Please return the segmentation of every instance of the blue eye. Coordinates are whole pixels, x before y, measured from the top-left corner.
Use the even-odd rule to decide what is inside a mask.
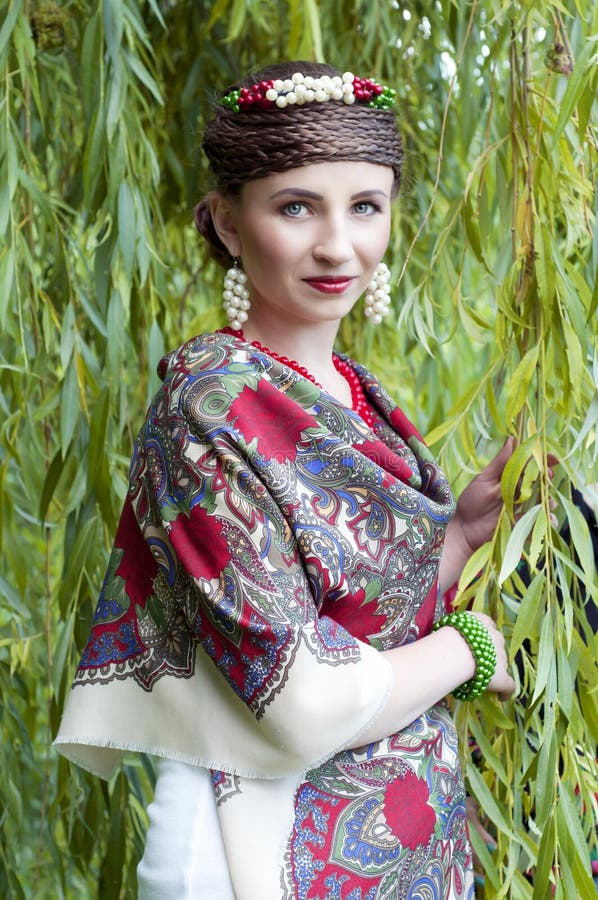
[[[378,211],[379,207],[375,204],[369,201],[362,201],[355,204],[354,211],[359,215],[371,215]]]
[[[287,215],[292,217],[296,217],[300,216],[304,213],[306,208],[304,203],[297,201],[293,201],[283,206],[283,212]]]

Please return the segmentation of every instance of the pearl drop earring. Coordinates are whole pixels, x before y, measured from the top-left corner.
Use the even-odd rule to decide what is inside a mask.
[[[223,304],[230,327],[234,330],[241,330],[243,323],[247,321],[250,304],[250,294],[246,284],[248,276],[239,268],[239,261],[235,259],[234,266],[226,272],[223,285]]]
[[[372,278],[367,286],[365,297],[365,307],[364,311],[365,315],[372,323],[376,325],[381,323],[383,318],[388,315],[390,303],[390,280],[391,274],[387,265],[381,262],[377,266]]]

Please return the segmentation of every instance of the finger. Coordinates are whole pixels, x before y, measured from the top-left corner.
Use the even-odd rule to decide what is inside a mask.
[[[479,834],[489,850],[496,850],[496,844],[493,837],[486,829],[482,823],[479,816],[479,808],[477,803],[471,796],[467,796],[466,801],[466,813],[469,824],[474,827]],[[474,850],[474,858],[478,858]]]
[[[470,822],[475,828],[488,848],[489,849],[494,849],[496,845],[492,837],[481,822],[476,810],[475,818],[470,818]]]
[[[493,457],[480,474],[482,476],[493,481],[499,481],[503,471],[508,461],[514,450],[515,444],[514,438],[508,437],[500,451]]]
[[[560,461],[558,457],[553,454],[549,453],[546,458],[547,470],[547,475],[551,481],[554,477],[554,466],[559,465]]]
[[[495,468],[502,473],[502,471],[514,451],[515,445],[515,439],[510,435],[506,440],[503,446],[499,452],[489,464],[488,468]]]
[[[506,686],[497,693],[498,699],[502,702],[506,702],[512,698],[514,693],[515,693],[516,685],[513,679],[509,678]]]

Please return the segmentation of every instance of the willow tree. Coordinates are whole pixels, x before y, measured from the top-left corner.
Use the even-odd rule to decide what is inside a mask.
[[[190,224],[192,207],[207,185],[198,148],[200,130],[215,91],[251,66],[282,58],[323,58],[397,86],[408,168],[388,260],[394,271],[395,316],[375,335],[347,320],[339,339],[380,373],[439,453],[458,490],[510,434],[518,443],[503,480],[505,510],[493,540],[479,550],[463,575],[456,601],[489,611],[504,627],[520,685],[519,697],[505,705],[491,698],[456,709],[459,728],[479,744],[482,759],[463,754],[468,783],[499,843],[494,855],[475,842],[486,872],[486,897],[594,897],[589,858],[595,837],[596,643],[588,624],[587,603],[598,600],[598,588],[588,529],[570,495],[573,483],[593,498],[597,454],[596,243],[591,244],[595,211],[596,138],[594,129],[598,8],[579,0],[437,2],[431,7],[395,0],[286,0],[184,0],[72,0],[68,3],[0,0],[0,383],[1,387],[0,764],[0,892],[3,897],[131,897],[153,775],[147,759],[133,758],[108,786],[59,761],[49,746],[90,619],[124,492],[132,439],[156,382],[155,365],[162,352],[195,333],[224,324],[216,303],[218,275],[202,257]],[[561,460],[551,484],[547,459],[551,453]],[[550,497],[557,498],[556,523],[551,519]]]

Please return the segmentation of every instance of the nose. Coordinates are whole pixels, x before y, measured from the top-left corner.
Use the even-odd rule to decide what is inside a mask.
[[[343,215],[326,217],[317,236],[313,251],[314,259],[338,266],[351,260],[355,254],[351,229]]]

